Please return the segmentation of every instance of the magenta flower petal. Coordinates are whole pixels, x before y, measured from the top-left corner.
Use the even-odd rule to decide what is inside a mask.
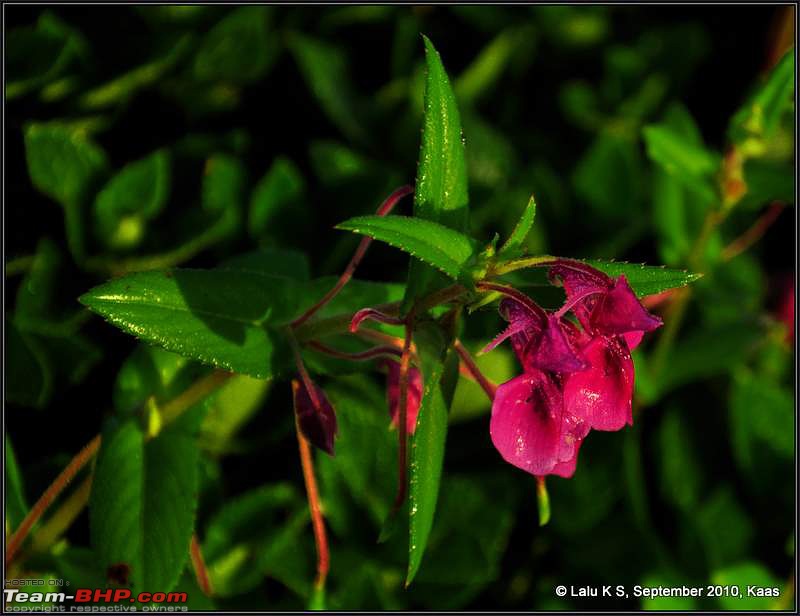
[[[571,458],[568,460],[557,463],[550,472],[550,474],[566,478],[572,477],[576,469],[579,449],[584,439],[580,439],[575,442],[574,447],[574,452]]]
[[[421,402],[423,386],[421,372],[415,367],[410,366],[406,409],[406,422],[407,434],[413,434],[416,428],[418,414]],[[391,422],[394,427],[398,426],[400,411],[400,366],[398,362],[386,360],[385,364],[387,368],[387,395],[388,405]]]
[[[605,335],[617,335],[637,331],[647,332],[655,329],[662,325],[661,319],[649,313],[641,304],[629,285],[624,275],[620,275],[613,283],[609,290],[598,299],[591,315],[591,325],[594,330]]]
[[[334,410],[321,388],[314,383],[310,383],[314,389],[313,397],[302,381],[292,380],[292,386],[294,402],[294,407],[299,427],[304,437],[312,444],[332,456],[334,455],[334,438],[338,431],[337,421]]]
[[[524,365],[529,365],[542,370],[558,373],[570,373],[586,369],[588,364],[573,348],[565,334],[565,324],[553,314],[547,316],[547,323],[542,333],[531,342],[527,350]]]
[[[583,419],[591,429],[606,431],[615,431],[632,424],[632,410],[631,406],[634,380],[634,366],[625,342],[615,337],[596,336],[582,349],[584,357],[590,362],[590,369],[566,376],[564,384],[564,404],[569,413]]]
[[[626,343],[630,351],[634,350],[641,342],[644,336],[645,331],[635,331],[633,332],[627,332],[621,335]]]
[[[564,409],[562,393],[554,379],[542,372],[536,371],[521,375],[499,386],[492,407],[490,432],[493,443],[504,459],[511,464],[534,475],[545,475],[551,473],[554,467],[562,462],[569,462],[576,455],[577,447],[586,430],[584,423],[578,417],[564,422]]]

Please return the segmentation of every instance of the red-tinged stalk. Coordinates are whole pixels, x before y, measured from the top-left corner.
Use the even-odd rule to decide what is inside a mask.
[[[203,593],[208,597],[213,596],[213,589],[206,565],[196,533],[192,533],[190,547],[190,559],[198,585]]]
[[[321,299],[302,315],[291,323],[291,328],[296,328],[302,325],[339,293],[344,286],[348,283],[364,256],[373,238],[365,236],[361,241],[349,263],[337,282]],[[406,185],[395,190],[381,205],[376,212],[378,216],[384,216],[391,212],[401,198],[413,193],[413,187]]]
[[[349,329],[350,333],[356,333],[364,320],[371,320],[390,325],[404,325],[404,320],[398,317],[384,313],[373,308],[366,308],[358,311],[352,318]]]
[[[762,238],[771,225],[776,221],[778,217],[784,209],[784,204],[776,203],[770,206],[765,213],[760,216],[750,228],[724,248],[721,254],[722,261],[728,261],[737,256],[745,251]]]
[[[459,340],[455,340],[454,346],[461,360],[461,364],[472,378],[479,384],[486,394],[490,401],[493,401],[497,388],[481,371],[474,359],[469,352]]]
[[[314,535],[317,554],[317,574],[315,582],[315,589],[320,590],[324,588],[330,565],[330,558],[324,519],[321,508],[318,489],[314,471],[311,447],[301,432],[298,424],[296,422],[296,430],[299,447],[301,463]]]
[[[291,329],[287,327],[287,337],[291,346],[297,371],[299,375],[315,409],[319,409],[321,405],[318,397],[316,388],[313,383],[303,361],[299,345]]]
[[[9,539],[6,549],[5,558],[6,567],[10,565],[29,533],[31,529],[58,496],[74,478],[77,474],[98,452],[101,442],[101,436],[97,435],[85,446],[73,458],[33,506]]]
[[[404,342],[400,363],[399,380],[399,399],[398,432],[399,443],[398,452],[398,484],[396,496],[390,516],[394,515],[401,506],[405,498],[407,489],[407,413],[409,378],[409,372],[411,357],[411,344],[413,315],[414,311],[412,308],[406,327]]]
[[[351,353],[340,351],[322,343],[315,341],[310,341],[308,346],[322,353],[336,358],[353,361],[365,361],[386,356],[399,357],[402,355],[402,351],[393,346],[381,346],[372,348],[361,352]]]
[[[506,285],[496,283],[481,281],[476,284],[476,289],[484,291],[496,291],[514,299],[528,308],[534,314],[543,319],[546,319],[546,314],[543,309],[536,304],[531,298],[514,288]]]

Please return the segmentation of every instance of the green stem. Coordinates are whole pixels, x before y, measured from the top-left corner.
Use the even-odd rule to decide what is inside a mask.
[[[15,258],[6,262],[5,269],[6,276],[8,277],[25,273],[33,266],[35,259],[35,255],[29,255]]]
[[[550,263],[556,260],[556,257],[549,255],[542,255],[534,257],[527,257],[508,261],[497,264],[490,270],[490,276],[499,276],[517,270],[532,267],[539,266]]]

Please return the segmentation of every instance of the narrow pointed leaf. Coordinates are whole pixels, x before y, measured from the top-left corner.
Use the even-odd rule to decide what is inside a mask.
[[[640,297],[656,294],[674,288],[686,286],[699,278],[703,275],[683,270],[633,263],[595,260],[584,260],[584,262],[602,271],[611,277],[615,277],[624,274],[635,293]]]
[[[440,270],[452,278],[465,281],[469,279],[469,268],[475,253],[475,244],[470,238],[443,225],[416,217],[394,216],[359,216],[337,225],[338,229],[349,230],[385,242],[410,254],[420,260]]]
[[[534,196],[531,196],[522,216],[515,227],[508,239],[499,251],[499,255],[506,257],[511,257],[516,256],[522,253],[525,241],[533,225],[536,211],[536,205]]]
[[[406,579],[406,587],[412,582],[421,564],[433,524],[442,473],[448,418],[448,403],[440,384],[445,371],[447,346],[443,332],[434,324],[425,324],[419,327],[413,338],[421,355],[424,389],[419,411],[417,427],[411,442],[410,459],[409,502],[410,506],[409,521],[409,561]]]
[[[439,55],[429,39],[424,37],[427,71],[424,100],[424,122],[414,197],[414,216],[436,222],[461,232],[466,231],[468,224],[468,190],[467,171],[460,116],[450,82]],[[408,310],[413,300],[427,292],[435,277],[434,272],[424,264],[411,261],[409,273],[409,282],[403,309]]]

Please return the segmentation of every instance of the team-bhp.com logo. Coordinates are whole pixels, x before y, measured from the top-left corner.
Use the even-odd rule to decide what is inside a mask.
[[[25,603],[46,603],[59,604],[68,601],[73,601],[77,603],[114,603],[125,602],[146,604],[151,603],[186,603],[188,594],[184,592],[156,592],[152,593],[142,592],[135,595],[128,589],[124,588],[108,589],[90,589],[82,588],[69,595],[63,592],[50,592],[46,593],[40,592],[22,592],[17,589],[4,589],[4,593],[6,602]]]

